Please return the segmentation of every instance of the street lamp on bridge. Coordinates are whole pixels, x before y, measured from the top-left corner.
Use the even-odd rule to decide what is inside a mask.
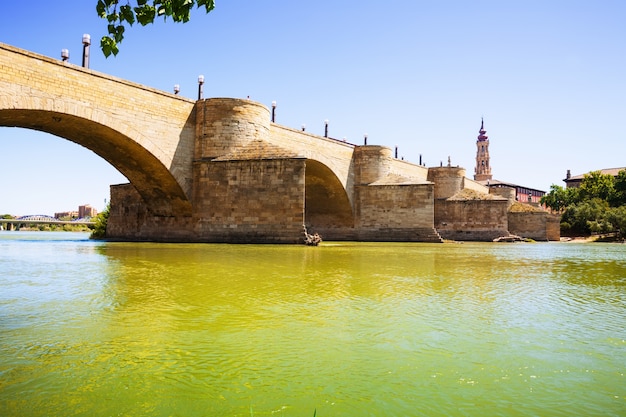
[[[198,78],[198,100],[204,99],[203,98],[203,85],[205,80],[204,75],[199,75]]]
[[[82,66],[85,68],[89,68],[89,52],[91,41],[90,35],[88,34],[83,34],[82,40],[83,46],[83,51]]]

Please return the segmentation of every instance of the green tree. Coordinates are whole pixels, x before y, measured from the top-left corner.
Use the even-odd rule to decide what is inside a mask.
[[[110,205],[106,205],[108,206],[94,218],[95,224],[92,232],[90,236],[91,239],[102,239],[106,237],[106,230],[109,216],[110,212]]]
[[[579,200],[579,193],[577,188],[566,188],[553,184],[550,186],[550,192],[541,197],[540,203],[549,208],[555,212],[561,212],[569,206],[578,202]]]
[[[175,22],[185,23],[189,21],[193,7],[202,8],[208,13],[215,8],[215,0],[133,0],[98,0],[96,8],[98,15],[108,22],[108,35],[102,36],[100,46],[105,56],[116,55],[119,51],[118,45],[124,40],[125,25],[132,26],[136,21],[143,26],[153,23],[156,17],[163,17],[166,21],[169,17]]]
[[[569,233],[576,235],[588,235],[593,231],[599,232],[600,231],[605,232],[610,230],[604,230],[605,226],[605,217],[609,209],[609,205],[607,201],[597,198],[587,200],[568,206],[562,216],[561,223],[563,231]]]
[[[549,192],[540,199],[542,204],[556,212],[562,213],[561,220],[561,234],[566,235],[587,235],[591,233],[604,233],[617,232],[622,239],[626,236],[626,170],[621,170],[616,177],[596,171],[585,175],[579,188],[564,188],[553,184]]]
[[[608,212],[606,217],[608,221],[612,226],[613,230],[617,232],[619,238],[626,239],[626,205],[621,205],[623,206],[613,208]]]
[[[615,190],[614,186],[615,184],[615,180],[613,176],[609,174],[603,174],[599,171],[593,171],[583,177],[579,190],[581,199],[589,199],[598,198],[607,201],[613,196]]]
[[[612,206],[617,207],[621,206],[626,205],[626,170],[621,170],[615,178],[614,187],[614,192],[613,197],[610,202]]]

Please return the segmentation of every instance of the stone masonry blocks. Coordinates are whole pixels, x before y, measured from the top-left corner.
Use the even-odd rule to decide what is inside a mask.
[[[269,112],[268,108],[258,103],[249,100],[226,98],[213,98],[196,102],[196,134],[195,159],[213,159],[223,156],[256,140],[267,140],[269,136]]]

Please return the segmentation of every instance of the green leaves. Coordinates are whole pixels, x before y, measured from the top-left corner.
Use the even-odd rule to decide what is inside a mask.
[[[101,49],[103,53],[107,59],[112,53],[115,57],[119,51],[117,44],[114,39],[109,37],[110,36],[104,36],[101,38],[100,45]]]
[[[582,198],[584,199],[599,198],[607,201],[614,192],[614,184],[615,180],[613,175],[603,174],[599,171],[593,171],[585,175],[579,189]]]
[[[156,9],[154,6],[146,4],[146,5],[135,7],[134,9],[138,22],[143,26],[153,23],[156,13]]]
[[[127,21],[132,27],[132,25],[135,21],[135,15],[133,12],[132,8],[128,5],[124,5],[120,7],[120,21]]]
[[[185,23],[189,21],[193,7],[203,8],[207,14],[215,8],[215,0],[134,0],[136,7],[131,5],[131,0],[125,0],[126,4],[119,5],[120,0],[97,0],[96,11],[99,17],[107,20],[107,27],[108,35],[102,36],[100,44],[105,57],[118,54],[119,50],[118,44],[124,39],[125,25],[132,26],[136,21],[143,26],[153,23],[156,16],[162,16],[166,22],[169,17],[175,22]]]

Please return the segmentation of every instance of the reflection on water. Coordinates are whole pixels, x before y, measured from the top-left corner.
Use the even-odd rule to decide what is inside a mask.
[[[313,416],[431,416],[622,416],[626,414],[626,309],[626,245],[612,244],[420,244],[324,243],[319,247],[291,246],[103,243],[88,241],[82,234],[3,232],[0,241],[0,416],[97,415],[172,416]]]

